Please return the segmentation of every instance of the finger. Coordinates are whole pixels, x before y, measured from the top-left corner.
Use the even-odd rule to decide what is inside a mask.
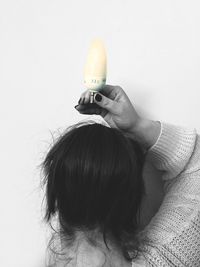
[[[95,103],[90,103],[92,104],[82,105],[76,105],[74,108],[81,113],[88,114],[99,114],[100,116],[102,108],[100,107]]]
[[[99,93],[96,93],[94,98],[94,102],[99,106],[114,114],[118,114],[118,107],[116,106],[118,103],[107,97]]]
[[[106,96],[113,100],[117,97],[116,96],[120,94],[122,90],[123,89],[119,86],[115,86],[106,84],[106,85],[103,86],[100,91],[102,95]],[[90,92],[88,89],[84,91],[81,95],[80,100],[79,98],[78,104],[84,105],[82,104],[88,104],[90,101]]]
[[[88,114],[93,115],[91,114],[100,115],[101,113],[101,112],[100,108],[95,108],[97,109],[89,109],[79,110],[79,113],[84,114]]]
[[[99,115],[103,118],[107,115],[108,111],[107,110],[100,107],[95,103],[91,103],[93,104],[81,105],[77,105],[74,107],[79,113],[84,114],[95,114]]]
[[[90,94],[89,90],[84,91],[81,95],[81,96],[78,102],[78,103],[83,105],[84,104],[90,103],[89,102],[90,98]]]
[[[104,95],[108,97],[108,95],[110,99],[114,100],[117,95],[119,94],[122,89],[120,86],[116,86],[105,84],[107,85],[104,85],[100,91],[100,93],[102,93]]]
[[[99,105],[98,105],[95,103],[87,103],[89,104],[84,104],[76,105],[75,108],[79,110],[82,110],[96,108],[100,108]]]

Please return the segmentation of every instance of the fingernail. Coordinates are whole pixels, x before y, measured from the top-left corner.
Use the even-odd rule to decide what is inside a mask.
[[[102,100],[102,96],[101,95],[97,93],[95,96],[95,100],[99,102]]]
[[[75,109],[78,109],[76,108],[80,105],[78,105],[74,106]]]

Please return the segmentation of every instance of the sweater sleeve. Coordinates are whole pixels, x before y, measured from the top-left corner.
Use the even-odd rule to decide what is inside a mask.
[[[162,178],[164,182],[164,199],[158,211],[141,233],[141,237],[144,242],[144,246],[149,257],[148,261],[155,266],[162,266],[156,263],[157,260],[165,264],[164,266],[200,266],[200,137],[197,133],[196,130],[161,122],[161,129],[160,134],[155,144],[148,151],[146,159],[152,163],[156,168],[162,171]]]
[[[196,133],[196,129],[190,129],[185,127],[177,126],[167,123],[161,122],[161,129],[160,134],[156,142],[148,151],[147,155],[147,159],[158,169],[164,172],[162,179],[167,180],[171,179],[175,177],[186,168],[192,154],[194,150],[197,134]]]

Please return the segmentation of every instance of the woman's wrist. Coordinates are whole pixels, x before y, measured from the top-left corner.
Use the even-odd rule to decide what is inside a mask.
[[[161,129],[161,124],[159,121],[155,121],[143,118],[141,118],[136,125],[135,124],[129,132],[129,136],[132,137],[138,141],[145,149],[148,149],[152,147],[156,142],[159,136]]]

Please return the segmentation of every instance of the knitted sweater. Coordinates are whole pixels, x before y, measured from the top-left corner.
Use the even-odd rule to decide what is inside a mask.
[[[197,134],[196,129],[191,129],[167,123],[161,122],[161,129],[160,134],[155,144],[147,151],[146,159],[152,163],[156,168],[162,171],[162,178],[164,182],[164,198],[159,210],[140,234],[142,240],[144,241],[142,246],[144,253],[139,255],[139,258],[132,262],[132,266],[163,266],[161,267],[173,266],[184,267],[182,266],[200,267],[200,135]]]

